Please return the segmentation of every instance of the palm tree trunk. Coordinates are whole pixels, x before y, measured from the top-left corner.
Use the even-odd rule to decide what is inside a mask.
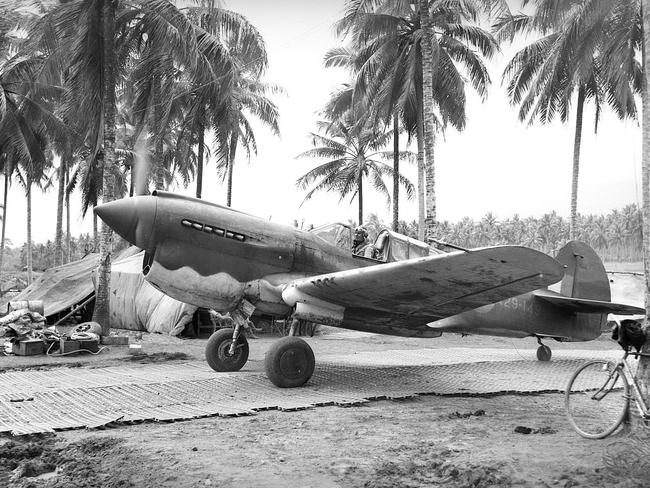
[[[435,237],[435,225],[437,217],[435,190],[435,162],[434,158],[435,140],[432,136],[431,139],[425,135],[425,144],[426,164],[424,165],[425,171],[425,196],[426,216],[425,220],[426,226],[426,230],[425,235],[428,237]]]
[[[26,254],[27,276],[27,284],[31,285],[33,278],[33,265],[32,246],[31,223],[31,215],[32,211],[31,198],[31,190],[32,184],[31,180],[28,175],[26,195],[27,205],[27,231]]]
[[[570,240],[576,239],[577,229],[577,205],[578,185],[579,171],[580,153],[581,139],[585,93],[584,86],[579,88],[578,94],[576,122],[573,158],[573,163],[570,210]]]
[[[393,170],[394,171],[393,178],[393,220],[392,225],[393,231],[398,231],[399,219],[399,115],[396,109],[393,118],[393,151],[394,149],[393,162],[394,165]]]
[[[57,214],[55,238],[54,262],[55,266],[60,266],[63,261],[63,251],[62,247],[63,235],[63,213],[65,186],[65,169],[68,163],[67,159],[68,155],[66,150],[66,152],[61,159],[58,174]]]
[[[363,223],[363,176],[360,172],[358,180],[358,225],[362,225]]]
[[[235,159],[239,133],[236,131],[234,131],[231,138],[231,144],[229,150],[228,164],[227,185],[227,206],[230,207],[231,206],[232,194],[233,168]]]
[[[2,233],[0,241],[0,285],[2,282],[1,278],[2,276],[3,259],[4,255],[5,239],[7,207],[8,190],[9,182],[9,177],[8,170],[9,169],[5,168],[4,175],[4,192],[3,199],[2,222]]]
[[[65,242],[66,252],[66,263],[70,263],[72,259],[71,248],[71,244],[70,221],[70,192],[66,191],[65,196],[66,220],[66,238]],[[70,169],[66,168],[65,181],[66,189],[69,182],[69,170]]]
[[[93,211],[93,241],[94,239],[93,246],[93,252],[97,252],[100,248],[99,235],[98,224],[98,220],[96,215]]]
[[[133,163],[132,161],[130,168],[129,173],[130,171],[129,188],[129,197],[133,197],[134,195],[135,190],[134,173],[134,168]]]
[[[198,133],[197,170],[196,193],[196,198],[201,198],[202,191],[203,169],[204,147],[204,136],[205,131],[201,123],[199,126]]]
[[[424,139],[422,104],[422,97],[421,88],[416,89],[418,107],[416,124],[417,138],[417,182],[418,204],[418,239],[423,241],[425,234],[425,186]]]
[[[419,0],[420,12],[420,18],[423,34],[423,38],[421,43],[422,57],[423,95],[424,139],[425,143],[426,171],[426,236],[433,236],[436,218],[435,179],[434,152],[434,128],[433,97],[433,71],[436,63],[434,59],[432,46],[433,36],[433,30],[429,13],[427,0]]]
[[[108,202],[114,200],[114,189],[113,174],[111,170],[115,163],[115,71],[114,46],[116,0],[108,0],[103,3],[103,24],[104,42],[103,51],[104,57],[103,61],[104,79],[103,107],[104,117],[104,148],[102,192],[102,202]],[[112,241],[112,231],[106,224],[102,223],[100,247],[99,267],[97,273],[97,282],[93,320],[99,323],[102,328],[102,335],[108,335],[110,331],[110,281]]]
[[[647,72],[650,61],[650,0],[642,0],[642,7],[643,28],[644,36],[642,54],[643,77],[642,96],[642,242],[644,262],[645,288],[645,304],[646,312],[645,327],[648,332],[648,317],[650,317],[650,85],[650,78]],[[650,400],[650,358],[641,356],[637,373],[637,377],[646,401]],[[647,342],[642,352],[650,353],[650,346]]]
[[[152,96],[154,107],[154,121],[153,126],[155,129],[154,137],[155,145],[154,149],[155,169],[155,188],[162,190],[164,189],[164,173],[163,150],[163,135],[162,112],[162,105],[161,80],[158,76],[154,76],[152,83]]]

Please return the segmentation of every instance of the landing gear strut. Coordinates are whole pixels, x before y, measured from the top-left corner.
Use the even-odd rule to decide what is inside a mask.
[[[540,337],[537,337],[537,341],[539,345],[539,346],[536,352],[537,358],[540,361],[550,361],[552,354],[552,352],[549,346],[543,344]]]
[[[265,361],[265,367],[267,376],[274,385],[283,388],[290,388],[302,386],[310,379],[314,371],[315,365],[315,358],[311,347],[302,338],[292,336],[298,327],[299,323],[298,319],[293,319],[290,331],[290,336],[284,337],[275,342],[266,354]]]
[[[248,360],[249,352],[248,342],[242,332],[242,328],[248,327],[248,321],[255,308],[251,303],[244,299],[238,305],[230,314],[235,328],[226,328],[215,331],[209,339],[205,350],[206,360],[209,366],[214,370],[220,372],[230,372],[240,370]]]

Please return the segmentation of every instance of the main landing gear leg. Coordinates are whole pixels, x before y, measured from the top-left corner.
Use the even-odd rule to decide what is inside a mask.
[[[283,388],[289,388],[302,386],[310,379],[314,371],[315,365],[315,358],[312,349],[303,339],[294,336],[300,324],[299,319],[294,318],[291,325],[289,335],[276,341],[266,354],[265,361],[265,367],[267,376],[274,385]]]
[[[253,312],[255,307],[244,298],[238,305],[236,309],[230,314],[234,324],[234,328],[226,328],[215,331],[209,339],[205,350],[206,360],[209,366],[214,370],[219,372],[234,371],[238,371],[244,366],[248,359],[249,351],[248,341],[242,331],[248,325],[248,321]]]
[[[539,345],[539,346],[536,353],[538,361],[550,361],[552,354],[552,352],[549,346],[543,344],[540,337],[537,337],[537,341]]]

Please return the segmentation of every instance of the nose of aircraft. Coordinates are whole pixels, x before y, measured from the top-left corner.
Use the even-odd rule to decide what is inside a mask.
[[[117,233],[132,244],[149,251],[156,213],[156,199],[152,196],[138,196],[136,197],[120,199],[97,206],[94,210],[95,214],[100,218]]]

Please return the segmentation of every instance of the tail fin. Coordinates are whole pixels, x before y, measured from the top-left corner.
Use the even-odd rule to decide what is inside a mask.
[[[606,301],[611,301],[609,280],[602,261],[591,247],[584,242],[576,241],[569,241],[559,252],[555,259],[565,266],[565,275],[561,283],[560,293],[567,297]]]

